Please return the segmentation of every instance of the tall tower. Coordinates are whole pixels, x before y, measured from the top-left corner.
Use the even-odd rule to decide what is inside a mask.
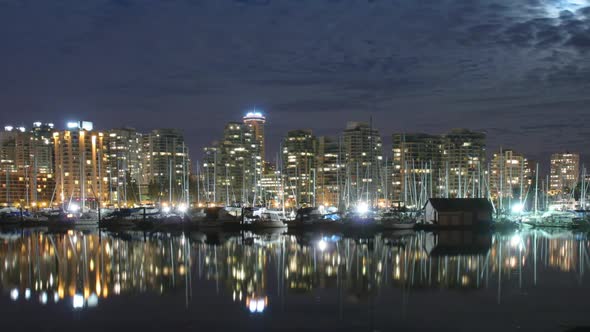
[[[257,140],[260,147],[260,159],[261,165],[264,165],[265,159],[265,137],[264,130],[266,119],[264,115],[260,112],[254,109],[254,110],[248,112],[243,118],[243,123],[253,128],[256,140]]]

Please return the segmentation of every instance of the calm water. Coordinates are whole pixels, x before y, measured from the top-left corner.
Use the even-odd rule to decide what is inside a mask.
[[[329,331],[334,330],[369,331],[411,330],[492,331],[520,330],[543,331],[561,331],[590,326],[589,239],[584,233],[531,231],[500,234],[475,234],[464,232],[387,234],[381,233],[362,237],[314,233],[294,235],[214,234],[192,233],[188,234],[83,232],[53,233],[30,230],[22,232],[2,232],[0,240],[0,313],[3,329],[80,331],[93,330],[223,330],[256,331],[276,329]]]

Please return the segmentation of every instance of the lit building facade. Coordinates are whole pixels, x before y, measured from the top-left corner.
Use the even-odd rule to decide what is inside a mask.
[[[97,208],[97,202],[105,203],[108,198],[108,179],[107,175],[108,161],[104,133],[94,130],[91,122],[68,123],[68,129],[54,132],[53,136],[55,156],[55,165],[56,191],[59,202],[67,208],[74,202],[79,203],[82,207]]]
[[[442,159],[443,155],[443,136],[420,133],[398,133],[392,135],[392,165],[388,167],[391,171],[391,176],[392,200],[400,205],[406,206],[423,207],[429,197],[440,197],[444,195],[444,188],[441,184],[441,178],[443,171]]]
[[[311,130],[294,130],[288,132],[282,147],[283,163],[285,178],[285,190],[291,206],[314,205],[316,197],[314,195],[316,191],[315,179],[317,178],[317,165],[316,161],[317,149],[317,141]]]
[[[340,193],[343,181],[344,171],[344,159],[342,156],[342,147],[338,138],[322,136],[317,139],[317,188],[316,193],[318,202],[325,206],[333,206],[337,207],[341,204]]]
[[[188,200],[188,181],[190,173],[190,166],[189,149],[185,144],[184,137],[181,131],[176,129],[156,129],[144,136],[144,176],[143,178],[148,185],[147,193],[152,201],[175,203]]]
[[[344,132],[343,137],[344,154],[346,162],[347,178],[346,190],[347,201],[352,204],[362,200],[372,205],[376,205],[378,200],[382,197],[382,173],[381,168],[383,159],[382,140],[378,130],[366,123],[362,122],[349,122]]]
[[[566,195],[571,193],[577,185],[580,171],[580,154],[566,152],[564,153],[556,153],[551,155],[550,166],[550,195]]]
[[[113,129],[108,131],[107,145],[108,163],[108,167],[107,171],[109,180],[109,201],[110,205],[123,206],[134,203],[140,203],[142,200],[142,192],[146,192],[148,184],[143,178],[143,135],[132,128],[123,128],[119,129]]]
[[[526,195],[531,184],[532,171],[530,167],[529,162],[525,156],[510,149],[504,149],[494,154],[491,161],[490,168],[490,190],[491,198],[499,204],[497,205],[501,208],[506,204],[511,207],[512,200],[522,202],[526,199]]]
[[[445,196],[460,198],[468,198],[483,197],[485,193],[484,187],[482,179],[486,176],[485,158],[486,150],[486,134],[465,129],[455,129],[444,136],[443,151],[443,155],[442,159],[445,172],[443,183],[445,190]]]
[[[26,208],[44,207],[49,205],[55,190],[53,154],[52,133],[54,124],[43,124],[39,122],[35,122],[31,131],[27,131],[24,127],[5,126],[4,132],[0,132],[0,202],[4,205],[17,205]]]
[[[248,126],[253,130],[254,138],[258,147],[260,159],[260,163],[264,166],[265,158],[265,129],[266,117],[259,111],[254,110],[247,113],[243,118],[243,123]]]

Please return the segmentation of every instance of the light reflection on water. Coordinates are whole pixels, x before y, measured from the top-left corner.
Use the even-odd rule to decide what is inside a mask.
[[[30,231],[22,233],[3,233],[0,239],[0,284],[2,296],[11,299],[12,303],[35,302],[40,306],[61,305],[75,311],[92,310],[98,306],[107,306],[110,298],[131,298],[142,293],[161,295],[172,294],[188,308],[201,296],[193,290],[202,284],[215,289],[216,296],[225,298],[250,315],[265,315],[274,305],[285,311],[285,301],[292,297],[314,299],[318,291],[328,291],[336,298],[338,315],[342,319],[345,306],[367,303],[393,289],[401,291],[402,312],[415,291],[423,290],[472,291],[493,293],[494,302],[501,306],[506,289],[534,288],[542,282],[546,285],[554,280],[561,288],[566,280],[568,287],[582,287],[589,264],[587,235],[581,233],[533,231],[489,234],[456,231],[438,233],[380,233],[365,237],[345,237],[341,235],[312,233],[296,235],[214,234],[193,233],[181,234],[107,233],[71,231],[61,234]]]

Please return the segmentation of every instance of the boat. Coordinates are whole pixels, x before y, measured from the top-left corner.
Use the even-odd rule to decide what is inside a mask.
[[[530,227],[539,228],[549,227],[564,228],[576,228],[580,226],[582,220],[577,217],[575,213],[568,211],[549,211],[539,215],[533,215],[527,216],[522,218],[522,224]]]
[[[411,217],[411,216],[399,211],[386,211],[380,215],[378,221],[384,229],[398,230],[402,230],[413,229],[416,225],[416,219]]]
[[[77,228],[75,227],[91,228],[98,227],[99,223],[98,215],[96,211],[89,211],[81,213],[78,213],[61,211],[58,215],[50,215],[45,223],[48,227],[53,228]]]
[[[260,218],[256,220],[251,223],[251,229],[277,228],[287,228],[287,224],[283,221],[285,216],[282,216],[280,212],[276,211],[267,210],[267,211],[262,212]]]

